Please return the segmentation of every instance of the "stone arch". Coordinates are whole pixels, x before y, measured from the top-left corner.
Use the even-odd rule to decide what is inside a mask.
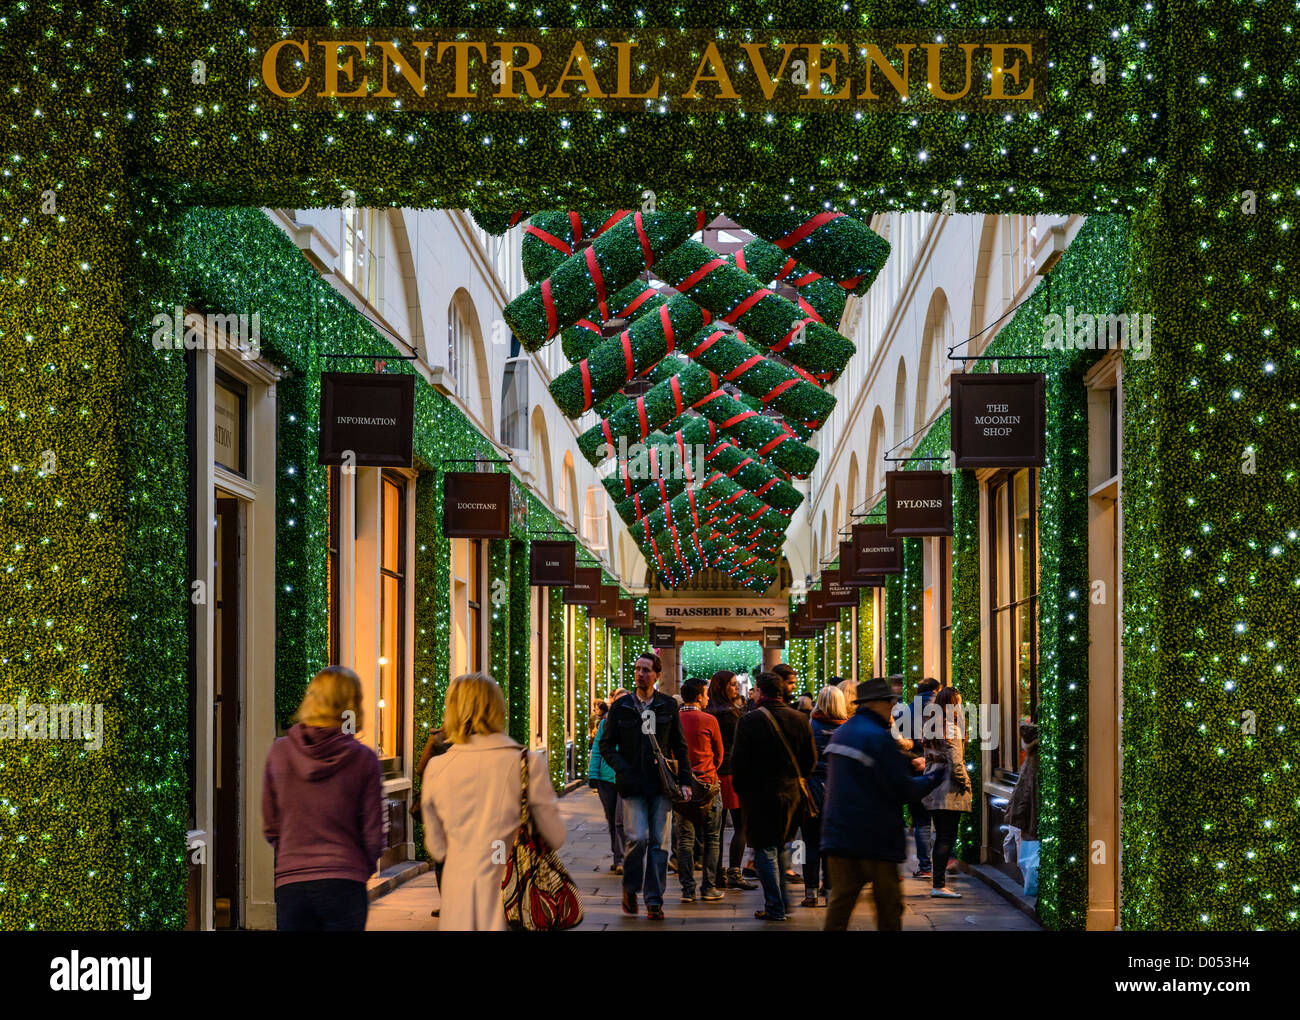
[[[484,434],[493,437],[497,434],[491,410],[491,390],[485,384],[488,379],[488,367],[483,335],[477,310],[468,291],[462,287],[454,292],[448,307],[447,315],[449,344],[453,333],[454,323],[457,316],[468,334],[467,350],[469,363],[455,366],[456,392]]]
[[[548,431],[543,408],[539,405],[534,407],[531,422],[531,436],[530,465],[534,476],[547,501],[554,507],[555,501],[555,493],[552,474],[552,465]]]
[[[953,343],[953,331],[952,318],[946,295],[942,288],[936,288],[930,300],[923,331],[914,398],[915,404],[912,431],[919,432],[932,417],[934,408],[942,399],[946,366],[950,364],[946,351]]]
[[[884,467],[882,459],[885,447],[885,426],[882,408],[878,405],[874,412],[870,430],[868,464],[866,471],[866,499],[872,499],[879,492],[882,485]]]
[[[894,393],[892,437],[890,441],[890,448],[899,448],[894,450],[896,455],[902,452],[902,445],[910,434],[907,428],[907,370],[905,357],[899,357]]]

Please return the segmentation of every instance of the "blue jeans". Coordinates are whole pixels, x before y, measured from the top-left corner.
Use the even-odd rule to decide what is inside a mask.
[[[669,799],[661,795],[623,797],[622,801],[625,838],[623,888],[634,893],[641,893],[643,886],[646,906],[662,906],[667,877],[669,825],[672,812]]]
[[[786,879],[786,872],[790,867],[790,854],[783,844],[778,847],[754,847],[754,863],[764,895],[764,910],[771,918],[778,919],[784,918],[792,905]]]
[[[931,816],[929,811],[918,804],[912,804],[909,809],[912,815],[913,829],[918,865],[918,870],[927,871],[931,870],[931,843],[930,839],[931,831]]]
[[[695,852],[698,847],[703,855],[703,891],[707,893],[716,887],[715,879],[720,868],[722,833],[722,803],[720,792],[703,812],[703,825],[698,825],[682,813],[677,811],[678,833],[677,853],[678,873],[683,895],[693,895],[695,891],[695,877],[694,872]]]

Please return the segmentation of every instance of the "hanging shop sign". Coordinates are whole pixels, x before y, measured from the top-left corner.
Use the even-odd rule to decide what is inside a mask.
[[[824,569],[821,573],[823,600],[826,608],[831,609],[849,608],[858,605],[858,593],[855,588],[844,585],[840,582],[840,571],[836,569]]]
[[[676,627],[656,623],[651,625],[650,632],[650,646],[655,647],[663,647],[676,646]]]
[[[617,586],[603,585],[599,586],[599,598],[596,604],[588,607],[588,616],[610,620],[616,617],[618,612],[619,590]]]
[[[888,471],[886,475],[886,534],[890,537],[951,536],[953,532],[952,475],[941,471]]]
[[[634,607],[630,625],[619,624],[619,634],[623,636],[646,636],[646,618],[643,610],[635,605],[635,599],[619,601],[630,601]]]
[[[826,606],[826,590],[813,590],[809,593],[807,602],[809,622],[815,625],[825,624],[839,621],[839,612],[838,608]]]
[[[855,569],[855,578],[860,575],[899,574],[903,573],[903,550],[901,540],[889,537],[885,524],[856,524],[853,529],[853,562]]]
[[[321,377],[320,428],[317,463],[331,465],[410,468],[412,464],[415,376],[360,373],[324,373]]]
[[[507,473],[465,472],[448,472],[444,477],[443,534],[454,538],[497,539],[509,537],[511,498],[510,486],[511,476]]]
[[[573,542],[565,541],[532,541],[530,551],[530,584],[534,586],[565,587],[574,584],[576,568],[576,548]]]
[[[879,588],[884,586],[885,580],[885,575],[875,574],[876,575],[860,574],[850,581],[846,582],[846,586],[854,590],[865,588]]]
[[[567,605],[579,605],[591,607],[599,604],[601,592],[601,570],[597,567],[576,567],[573,583],[563,589],[562,602]]]
[[[764,627],[763,632],[762,647],[766,650],[779,650],[785,648],[786,640],[786,630],[782,628]]]
[[[621,633],[635,633],[635,613],[634,608],[635,604],[633,599],[617,599],[617,612],[610,620],[610,624],[616,626]]]
[[[953,466],[957,468],[1012,467],[1045,467],[1045,375],[1040,373],[980,374],[954,373],[950,376]]]
[[[842,540],[838,542],[838,559],[841,578],[844,583],[850,583],[856,573],[854,545],[851,538],[846,541]]]

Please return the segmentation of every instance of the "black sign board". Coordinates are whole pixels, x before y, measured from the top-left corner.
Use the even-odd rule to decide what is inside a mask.
[[[410,468],[412,463],[415,375],[391,375],[364,373],[324,373],[321,378],[320,426],[318,460],[319,464]]]
[[[574,584],[576,568],[576,548],[573,542],[565,541],[532,541],[530,551],[530,584],[534,586],[565,587]]]
[[[576,567],[573,584],[564,588],[562,598],[563,604],[572,605],[596,606],[600,601],[600,590],[602,586],[600,567]]]
[[[852,543],[854,548],[853,559],[855,575],[890,574],[899,574],[903,572],[903,550],[901,540],[888,536],[885,523],[854,525]]]
[[[815,625],[824,624],[839,621],[839,608],[827,607],[825,600],[827,593],[823,590],[815,590],[809,593],[807,602],[809,622]]]
[[[973,375],[954,373],[950,376],[953,468],[1007,467],[1041,467],[1045,465],[1045,375],[1033,373],[989,374]]]
[[[850,583],[856,572],[854,546],[851,537],[849,541],[840,540],[838,546],[839,572],[843,583]]]
[[[676,646],[676,627],[671,625],[652,624],[650,632],[650,646],[655,647],[663,647]]]
[[[876,575],[861,574],[856,576],[852,581],[846,582],[845,586],[851,589],[856,590],[862,588],[876,588],[883,587],[885,582],[885,575],[876,574]]]
[[[767,649],[784,649],[786,641],[786,632],[785,628],[770,627],[764,627],[763,632],[762,648]]]
[[[840,584],[840,571],[835,569],[824,569],[821,574],[824,603],[827,608],[847,608],[856,606],[858,602],[858,594],[857,589]]]
[[[617,613],[609,620],[610,624],[615,626],[621,631],[634,632],[635,622],[634,599],[617,599]]]
[[[443,532],[447,537],[485,539],[509,537],[509,527],[511,508],[510,473],[451,472],[444,475]]]
[[[941,471],[888,471],[886,475],[886,532],[889,537],[916,536],[951,536],[953,532],[952,475]]]
[[[646,622],[643,610],[635,606],[635,600],[627,600],[631,601],[634,607],[632,617],[632,621],[630,626],[619,625],[619,634],[625,636],[633,636],[644,635],[646,630]]]
[[[589,617],[603,618],[609,620],[613,619],[618,614],[618,601],[619,587],[600,584],[599,590],[599,598],[596,604],[589,606],[588,611]]]

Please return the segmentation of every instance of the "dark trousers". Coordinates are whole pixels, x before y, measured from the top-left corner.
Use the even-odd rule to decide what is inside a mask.
[[[820,853],[821,823],[821,814],[811,818],[804,816],[800,828],[800,835],[803,842],[803,859],[802,872],[804,881],[805,897],[815,896],[819,888],[820,877],[820,888],[830,888],[828,867],[825,859]]]
[[[739,870],[742,864],[746,845],[746,826],[742,808],[727,809],[724,813],[730,820],[733,830],[733,834],[728,853],[728,867],[733,870]]]
[[[867,884],[871,884],[877,917],[877,931],[901,931],[902,902],[898,866],[897,862],[861,859],[826,855],[831,884],[824,931],[845,931],[861,890]]]
[[[278,931],[364,931],[368,910],[368,896],[365,882],[339,879],[326,879],[286,884],[275,889]]]
[[[947,865],[955,845],[960,817],[963,812],[954,810],[936,810],[931,812],[935,830],[935,842],[933,852],[932,888],[945,888]]]
[[[596,780],[596,787],[606,819],[611,841],[611,850],[614,865],[622,865],[624,855],[624,833],[616,786],[612,781]]]
[[[926,871],[931,869],[931,827],[932,821],[930,812],[918,802],[909,806],[912,822],[912,829],[915,843],[918,866],[918,870]]]

